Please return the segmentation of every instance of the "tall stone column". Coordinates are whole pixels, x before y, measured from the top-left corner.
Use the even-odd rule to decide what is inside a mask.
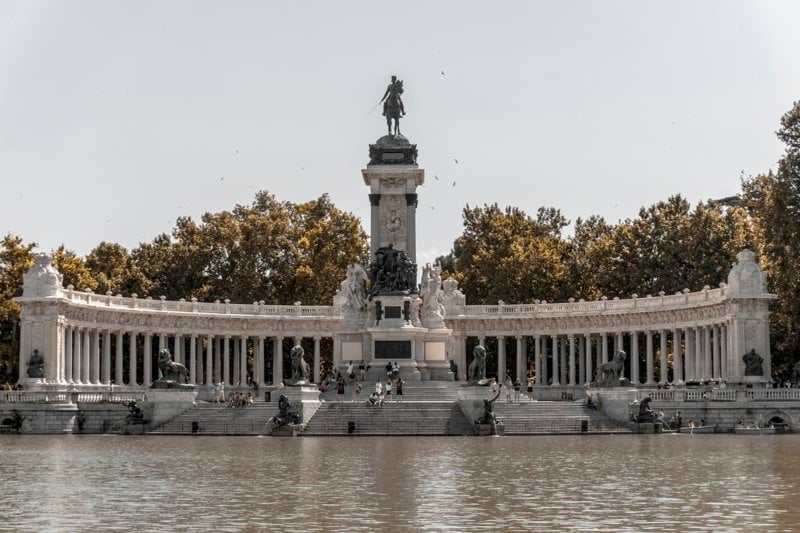
[[[557,335],[552,335],[552,386],[556,386],[560,385],[559,358],[560,360],[559,347],[559,339]]]
[[[321,372],[320,364],[321,366],[320,357],[320,336],[314,336],[313,339],[314,343],[313,366],[313,377],[314,383],[320,383],[320,370]]]
[[[705,378],[703,370],[705,367],[705,355],[703,352],[703,328],[699,327],[694,328],[694,374],[696,379],[701,379]]]
[[[240,385],[240,367],[241,359],[240,355],[241,351],[241,346],[240,339],[236,337],[232,337],[232,344],[233,348],[232,353],[232,378],[234,382],[233,385]]]
[[[239,354],[242,359],[239,363],[239,382],[243,387],[247,386],[247,335],[242,335],[242,349],[240,354]]]
[[[684,380],[682,359],[681,338],[681,330],[676,328],[673,331],[673,383],[676,384]]]
[[[91,332],[88,328],[84,328],[82,334],[82,346],[81,369],[81,380],[83,384],[91,384],[90,368],[91,346]]]
[[[166,334],[161,332],[158,336],[158,355],[162,351],[167,348],[167,343]]]
[[[114,382],[118,385],[124,385],[123,368],[123,332],[119,329],[116,333],[115,348],[115,363]]]
[[[108,386],[111,382],[111,334],[110,330],[103,330],[103,351],[102,374],[102,383]]]
[[[261,335],[258,338],[258,350],[257,367],[257,371],[258,375],[257,380],[259,384],[263,384],[265,380],[265,368],[264,364],[265,344],[265,337]]]
[[[646,333],[646,384],[650,385],[654,384],[654,364],[653,341],[653,333],[649,329]]]
[[[607,363],[609,358],[608,349],[608,342],[607,333],[603,332],[601,336],[601,345],[602,363]]]
[[[639,353],[638,332],[635,331],[630,332],[631,356],[630,354],[631,362],[631,374],[630,379],[633,385],[638,385],[640,372],[639,363]]]
[[[525,384],[527,375],[527,362],[525,340],[524,336],[518,335],[516,338],[516,361],[517,375],[516,379],[520,384],[521,388]]]
[[[74,342],[73,351],[73,384],[82,384],[82,378],[81,368],[82,358],[82,343],[83,335],[81,326],[74,329],[74,334],[73,338]]]
[[[152,333],[148,331],[144,336],[144,351],[143,358],[144,356],[143,373],[143,385],[148,388],[152,383]]]
[[[585,365],[586,369],[585,374],[585,384],[588,386],[591,382],[593,378],[592,351],[592,343],[591,334],[584,334],[585,352]]]
[[[416,232],[415,228],[416,212],[418,201],[418,196],[415,192],[411,194],[406,194],[406,207],[407,235],[406,239],[407,255],[413,263],[416,263]]]
[[[497,337],[498,344],[497,365],[497,382],[501,384],[505,383],[507,374],[506,355],[505,337],[501,335]]]
[[[615,354],[619,351],[624,349],[624,342],[623,333],[621,332],[617,332],[615,342]]]
[[[569,375],[568,377],[570,386],[574,386],[576,383],[576,370],[575,366],[576,362],[575,357],[575,336],[571,333],[568,338],[569,344]]]
[[[184,359],[183,352],[183,341],[182,334],[179,333],[174,336],[174,361],[180,364],[184,364],[183,357]]]
[[[65,381],[70,384],[73,383],[73,347],[74,339],[73,337],[74,327],[70,326],[67,326],[65,336]]]
[[[278,386],[283,383],[283,336],[277,336],[274,338],[273,361],[273,384]]]
[[[722,375],[721,370],[721,360],[720,337],[720,329],[718,325],[712,326],[713,340],[713,365],[712,378],[716,380],[720,380]]]
[[[212,379],[212,384],[218,383],[222,381],[222,368],[221,353],[222,355],[221,346],[222,337],[216,336],[214,338],[214,352],[213,356],[214,360],[214,375]]]
[[[659,331],[660,339],[660,377],[659,382],[665,384],[668,382],[668,371],[667,348],[667,331],[663,329]]]
[[[535,379],[534,383],[537,385],[542,385],[543,371],[541,364],[540,341],[540,335],[534,335],[534,367]]]
[[[577,336],[577,344],[578,348],[577,357],[577,367],[578,371],[577,380],[577,384],[580,385],[586,383],[586,382],[585,347],[584,339],[582,335]]]
[[[704,380],[708,380],[712,378],[712,358],[711,335],[711,331],[708,325],[703,327],[704,351],[704,370],[703,374]]]
[[[223,341],[223,380],[225,384],[229,386],[234,385],[231,379],[230,364],[230,335],[225,335]]]
[[[560,337],[559,340],[560,366],[560,383],[566,386],[568,382],[567,369],[567,337]]]
[[[721,356],[721,379],[726,381],[730,379],[729,374],[727,351],[727,333],[725,325],[720,325],[720,340],[721,348],[720,346]]]
[[[195,385],[197,382],[197,334],[192,333],[190,337],[190,354],[189,352],[190,368],[189,372],[190,374],[190,382]]]
[[[92,345],[91,354],[91,384],[100,385],[100,365],[101,361],[100,340],[100,332],[97,328],[91,331],[91,347]]]
[[[134,386],[138,385],[137,376],[137,353],[136,340],[137,332],[133,331],[129,331],[129,377],[128,384]]]
[[[207,342],[205,372],[206,372],[205,379],[205,384],[209,386],[213,385],[213,346],[214,340],[213,335],[209,334],[207,336]]]
[[[369,194],[369,199],[371,208],[370,219],[371,233],[370,250],[370,258],[374,257],[375,253],[380,247],[380,201],[381,195],[376,193]]]

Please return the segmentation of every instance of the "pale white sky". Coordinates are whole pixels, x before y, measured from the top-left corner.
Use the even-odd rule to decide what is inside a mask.
[[[495,202],[519,206],[532,214],[541,205],[560,207],[570,219],[599,213],[612,221],[636,215],[639,208],[679,192],[694,201],[737,193],[740,176],[772,169],[783,150],[774,135],[780,117],[800,94],[800,2],[637,2],[564,1],[554,2],[251,2],[0,1],[0,233],[15,232],[49,250],[63,243],[83,254],[104,239],[132,247],[172,228],[175,218],[250,203],[258,188],[299,203],[328,192],[339,207],[357,214],[368,229],[369,202],[359,171],[367,162],[367,146],[385,132],[380,110],[368,113],[382,95],[391,73],[405,80],[407,116],[401,129],[418,147],[428,180],[419,193],[418,256],[421,263],[449,250],[460,230],[462,206]]]

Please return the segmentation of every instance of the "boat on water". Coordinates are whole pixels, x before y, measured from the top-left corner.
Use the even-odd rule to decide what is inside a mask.
[[[775,428],[773,427],[768,428],[748,427],[735,427],[735,433],[739,435],[770,435],[775,434]]]

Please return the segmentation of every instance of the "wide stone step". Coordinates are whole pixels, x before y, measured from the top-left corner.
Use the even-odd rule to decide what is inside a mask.
[[[461,435],[471,433],[471,426],[454,402],[405,402],[396,404],[370,405],[363,403],[329,403],[323,404],[305,428],[303,435]]]

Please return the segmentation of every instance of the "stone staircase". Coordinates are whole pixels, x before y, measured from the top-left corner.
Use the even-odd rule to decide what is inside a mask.
[[[459,385],[453,382],[435,381],[406,381],[403,386],[404,393],[403,398],[404,402],[411,401],[425,401],[456,402],[459,398]],[[360,399],[362,403],[371,395],[374,390],[377,379],[369,380],[358,381],[362,386]],[[334,386],[322,393],[321,398],[327,402],[336,402],[338,397]],[[347,383],[343,400],[349,401],[354,399],[353,392],[356,383]],[[395,399],[396,387],[393,387],[392,399]],[[385,377],[382,381],[385,390]]]
[[[529,402],[524,400],[520,403],[507,403],[499,399],[494,406],[496,418],[505,425],[505,435],[560,434],[582,433],[582,422],[586,421],[585,432],[594,434],[603,433],[631,433],[627,424],[612,419],[598,412],[589,410],[582,401],[573,402],[569,401],[537,401]]]
[[[237,408],[227,408],[225,404],[202,402],[198,402],[194,406],[157,428],[149,432],[150,434],[201,435],[263,435],[271,433],[266,424],[267,420],[278,412],[277,402],[270,403],[258,402],[253,405]]]
[[[471,424],[464,416],[456,402],[450,401],[407,401],[401,402],[386,402],[382,405],[369,405],[365,402],[327,402],[322,404],[301,435],[467,435],[472,433]],[[350,422],[354,424],[350,432]]]

